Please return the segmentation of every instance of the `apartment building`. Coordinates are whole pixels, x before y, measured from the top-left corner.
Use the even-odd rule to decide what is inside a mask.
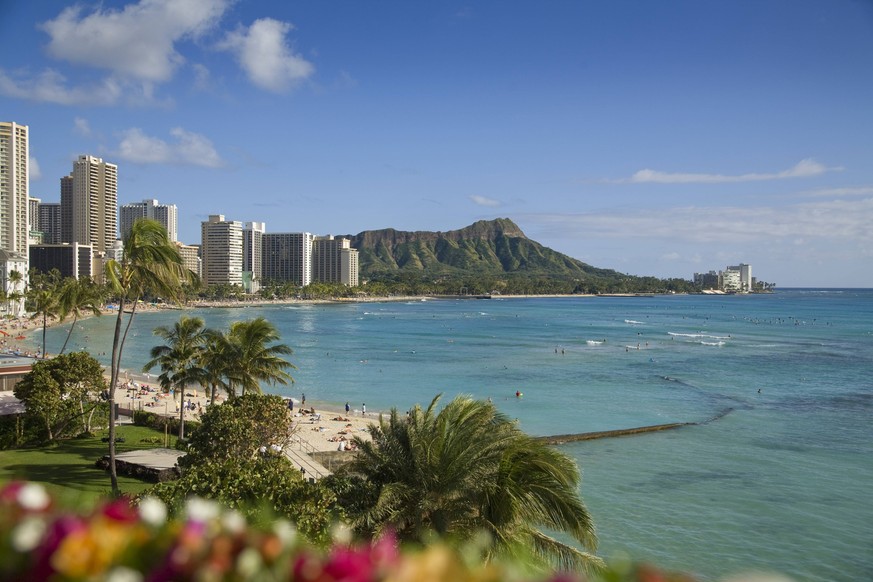
[[[243,244],[242,223],[238,221],[226,221],[224,215],[209,215],[208,220],[201,223],[201,277],[205,285],[242,285]]]
[[[335,238],[331,235],[314,237],[313,241],[312,262],[312,280],[316,282],[341,283],[350,286],[358,286],[358,250],[351,248],[351,240],[344,238]]]
[[[92,245],[88,245],[76,243],[66,244],[47,244],[31,245],[29,251],[30,267],[45,274],[56,268],[63,278],[72,277],[78,279],[82,277],[94,277],[94,255]]]
[[[28,218],[29,202],[29,131],[28,126],[10,122],[0,122],[0,249],[25,257],[26,260],[30,227]]]
[[[202,277],[202,271],[199,245],[187,245],[177,241],[176,240],[175,244],[182,260],[183,267],[192,272],[198,277]]]
[[[263,247],[262,258],[262,277],[264,282],[292,282],[302,287],[308,285],[312,282],[312,243],[314,236],[310,233],[264,233],[262,240]]]
[[[117,166],[90,155],[82,155],[74,162],[72,173],[61,180],[61,242],[91,245],[95,254],[100,256],[112,249],[117,238],[118,226],[118,207],[117,200],[118,170]]]
[[[159,204],[156,199],[147,199],[139,202],[122,205],[119,212],[120,218],[120,238],[125,239],[130,231],[134,222],[142,218],[146,218],[154,220],[161,224],[166,230],[170,241],[175,243],[178,239],[177,209],[176,205]]]
[[[246,222],[243,228],[243,261],[242,265],[243,275],[243,284],[244,288],[247,293],[255,293],[259,290],[262,283],[263,275],[262,267],[263,245],[263,236],[265,232],[265,222]]]

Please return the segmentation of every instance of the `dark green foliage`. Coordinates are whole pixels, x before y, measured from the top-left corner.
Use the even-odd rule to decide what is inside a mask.
[[[24,376],[14,389],[14,395],[23,402],[26,409],[25,420],[42,426],[41,438],[52,440],[81,432],[89,432],[97,395],[107,387],[101,365],[86,352],[73,352],[48,360],[42,360],[34,363],[30,372]]]
[[[162,431],[166,429],[169,434],[178,434],[179,426],[179,418],[160,415],[147,411],[137,410],[133,412],[133,421],[135,425]],[[200,422],[191,420],[185,420],[186,426],[189,431],[194,431],[200,426]]]
[[[210,406],[203,416],[201,426],[192,433],[187,455],[178,461],[183,473],[178,481],[157,486],[148,493],[158,496],[174,508],[180,508],[186,498],[193,495],[218,501],[251,516],[257,516],[262,507],[293,520],[307,537],[318,543],[329,541],[329,528],[335,515],[330,509],[336,507],[334,496],[329,490],[303,480],[301,472],[283,455],[270,446],[283,448],[288,442],[291,426],[291,417],[282,397],[249,393],[219,405]]]
[[[283,456],[261,456],[241,461],[228,459],[203,461],[186,469],[179,480],[158,484],[143,494],[159,497],[175,512],[179,512],[187,498],[194,496],[217,501],[224,505],[238,510],[249,518],[269,520],[271,515],[282,516],[294,522],[307,539],[317,544],[327,544],[330,540],[330,529],[335,517],[331,510],[335,505],[334,496],[327,489],[303,480],[298,470]]]
[[[425,542],[433,533],[463,546],[485,533],[489,541],[485,556],[528,554],[546,566],[577,569],[597,567],[601,561],[584,551],[556,540],[543,532],[556,531],[564,533],[589,550],[597,548],[593,523],[579,494],[580,474],[573,459],[527,435],[491,404],[459,396],[437,413],[438,396],[425,411],[416,405],[404,419],[393,409],[390,418],[371,428],[372,442],[356,439],[360,452],[348,466],[348,479],[328,481],[359,535],[377,537],[391,530],[403,541]]]
[[[269,449],[272,444],[283,448],[288,441],[291,430],[291,417],[286,404],[280,396],[254,394],[250,393],[230,400],[222,404],[210,406],[201,418],[201,426],[192,433],[189,443],[189,454],[179,463],[184,467],[191,467],[206,461],[235,461],[240,462],[258,457],[260,447]]]
[[[580,294],[651,292],[684,292],[697,290],[689,281],[677,280],[664,281],[653,277],[635,277],[609,269],[597,268],[548,248],[530,239],[509,218],[489,221],[480,221],[460,230],[441,232],[406,232],[390,229],[367,231],[351,236],[352,246],[359,251],[360,278],[368,281],[367,290],[375,283],[387,284],[387,292],[398,294],[459,294],[463,288],[469,293],[480,294],[496,291],[508,294]]]

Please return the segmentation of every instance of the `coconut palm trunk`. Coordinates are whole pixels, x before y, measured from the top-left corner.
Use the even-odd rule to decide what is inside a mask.
[[[113,494],[118,494],[115,442],[116,426],[114,412],[118,379],[124,343],[133,320],[138,302],[143,295],[150,293],[174,300],[179,298],[183,281],[192,280],[193,275],[183,267],[177,248],[169,241],[166,231],[157,221],[141,218],[134,223],[124,243],[122,260],[108,260],[105,270],[108,283],[118,300],[118,310],[113,337],[109,395],[109,403],[111,408],[109,437],[110,475]],[[127,302],[132,303],[130,318],[122,334],[122,320]]]

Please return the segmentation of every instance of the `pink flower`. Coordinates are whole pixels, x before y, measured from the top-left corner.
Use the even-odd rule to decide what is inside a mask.
[[[125,497],[121,497],[108,502],[102,509],[102,514],[111,520],[124,523],[133,523],[137,522],[139,518],[138,511],[133,507],[129,498]]]
[[[30,582],[40,582],[48,579],[56,572],[51,563],[52,556],[66,537],[73,533],[85,531],[87,527],[86,523],[78,517],[65,515],[60,517],[49,525],[45,536],[41,544],[35,551],[33,556],[34,568],[31,572],[29,578]]]

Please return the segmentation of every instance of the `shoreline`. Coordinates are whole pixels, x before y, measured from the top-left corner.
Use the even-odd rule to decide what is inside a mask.
[[[382,411],[368,411],[365,415],[360,408],[351,407],[348,414],[341,408],[326,403],[310,401],[303,412],[299,398],[290,398],[294,403],[292,433],[305,441],[316,453],[350,449],[345,446],[340,450],[340,442],[349,442],[354,435],[366,440],[370,439],[369,425],[379,423],[380,417],[389,413]],[[171,393],[164,394],[157,383],[154,375],[124,373],[116,390],[116,401],[123,410],[151,412],[159,416],[180,418],[180,400]],[[210,398],[199,386],[185,388],[185,400],[192,403],[193,409],[185,411],[185,420],[199,421],[201,412],[208,409]],[[225,393],[216,396],[216,404],[224,404],[228,399]],[[110,378],[106,373],[107,384]]]

